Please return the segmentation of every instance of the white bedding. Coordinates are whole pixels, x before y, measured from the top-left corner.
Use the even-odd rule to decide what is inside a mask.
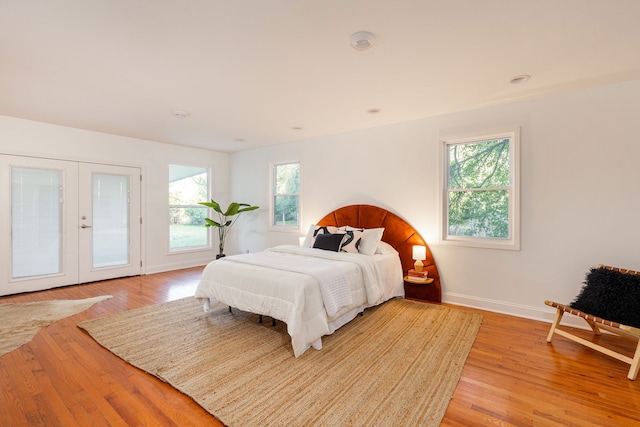
[[[287,324],[287,331],[291,337],[294,354],[297,358],[310,347],[321,349],[321,337],[331,333],[354,318],[359,312],[397,296],[404,296],[401,264],[397,254],[385,254],[367,255],[328,251],[304,247],[282,245],[259,253],[236,255],[211,262],[205,269],[195,294],[197,298],[203,299],[207,308],[210,297],[238,309],[279,319]],[[324,298],[328,298],[327,305],[331,308],[326,310]],[[326,289],[321,289],[321,282],[325,282]]]

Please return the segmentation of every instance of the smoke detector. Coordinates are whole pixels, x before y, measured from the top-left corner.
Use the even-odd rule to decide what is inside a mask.
[[[352,47],[357,50],[364,50],[368,49],[373,46],[375,40],[375,36],[371,32],[365,31],[358,31],[360,32],[353,33],[350,38],[350,42]]]

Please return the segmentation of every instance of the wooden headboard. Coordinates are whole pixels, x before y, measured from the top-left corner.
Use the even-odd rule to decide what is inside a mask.
[[[360,204],[341,207],[328,214],[315,224],[325,226],[349,226],[361,228],[385,228],[382,239],[396,249],[399,253],[404,274],[413,267],[415,262],[412,258],[412,245],[426,245],[426,260],[423,261],[424,267],[429,273],[429,277],[435,278],[433,284],[429,285],[434,287],[438,296],[437,301],[441,301],[441,286],[439,273],[430,249],[426,242],[415,229],[400,217],[380,207]]]

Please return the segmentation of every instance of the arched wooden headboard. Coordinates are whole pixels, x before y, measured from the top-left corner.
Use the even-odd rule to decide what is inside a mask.
[[[413,267],[415,262],[412,258],[412,245],[426,245],[426,255],[427,259],[423,261],[424,267],[429,273],[429,277],[434,278],[433,286],[437,295],[437,302],[441,302],[441,286],[439,273],[430,249],[426,242],[415,229],[404,220],[395,214],[376,206],[360,204],[341,207],[323,217],[317,224],[324,226],[349,226],[361,228],[385,228],[382,240],[390,244],[399,252],[404,274]]]

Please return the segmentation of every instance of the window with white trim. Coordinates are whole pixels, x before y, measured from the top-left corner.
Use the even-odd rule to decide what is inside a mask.
[[[299,227],[299,220],[300,198],[299,192],[300,186],[300,162],[291,162],[289,163],[273,164],[272,168],[271,205],[271,226],[283,229],[297,230]]]
[[[169,252],[206,248],[210,247],[210,236],[209,229],[204,226],[208,208],[197,203],[208,201],[209,189],[209,169],[205,167],[175,164],[169,164]]]
[[[511,131],[469,138],[449,139],[443,141],[444,162],[443,177],[442,242],[447,243],[478,247],[519,250],[519,129]]]

